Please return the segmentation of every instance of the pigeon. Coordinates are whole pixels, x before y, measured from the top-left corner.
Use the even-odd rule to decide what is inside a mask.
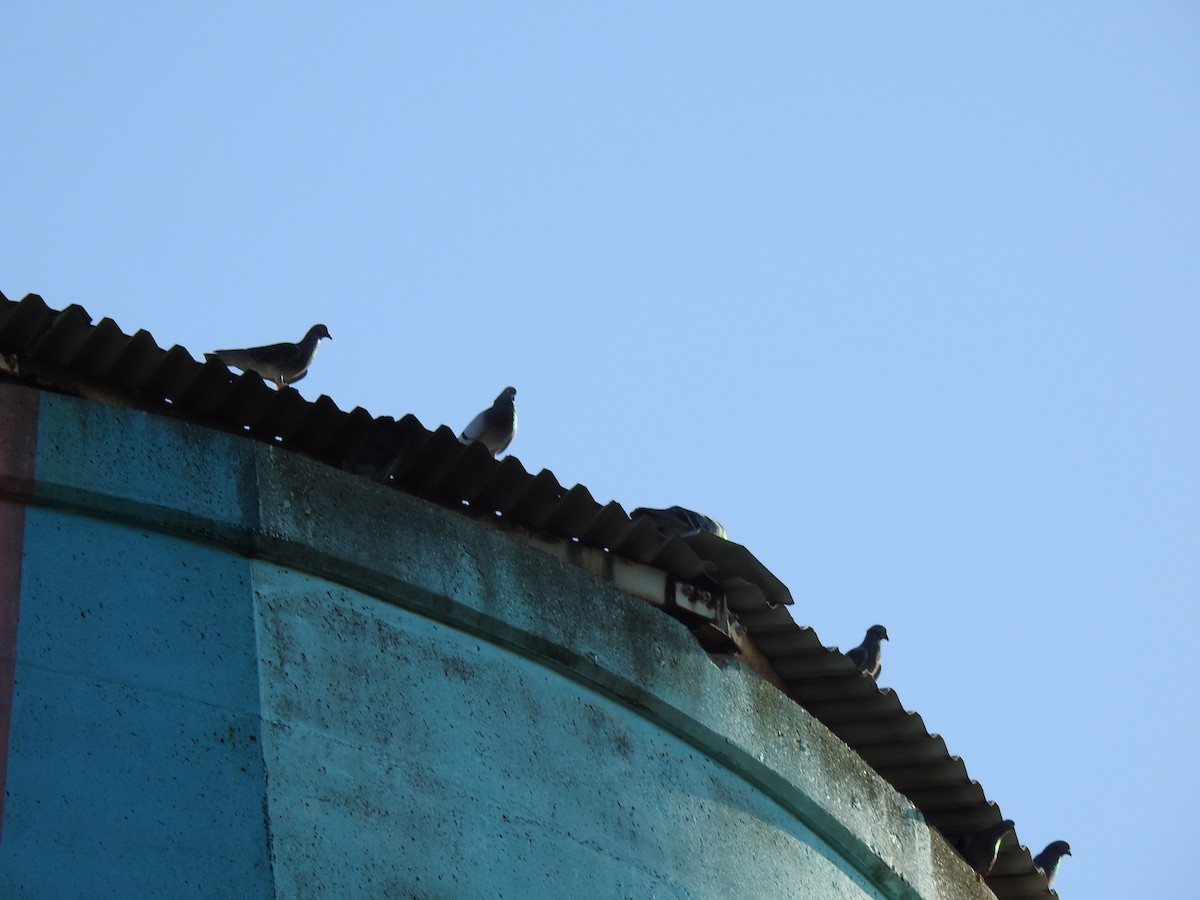
[[[1011,820],[1005,820],[989,828],[961,835],[955,842],[955,848],[976,873],[978,881],[982,882],[996,861],[1000,845],[1006,835],[1015,828],[1015,823]]]
[[[691,510],[678,506],[673,506],[666,509],[640,508],[632,510],[631,517],[643,516],[652,519],[660,532],[666,536],[690,537],[704,531],[728,541],[728,535],[724,527],[714,519]]]
[[[846,656],[857,666],[862,673],[877,679],[881,671],[881,640],[889,640],[886,628],[881,625],[874,625],[867,632],[862,644],[846,652]]]
[[[462,432],[459,439],[463,444],[482,443],[494,457],[502,452],[509,446],[517,431],[517,415],[515,409],[515,397],[517,390],[513,387],[506,387],[496,399],[490,408],[479,413]]]
[[[1052,887],[1058,867],[1064,855],[1072,855],[1069,844],[1065,841],[1058,840],[1051,843],[1040,853],[1033,860],[1035,866],[1045,874],[1048,887]]]
[[[204,354],[207,361],[217,362],[248,372],[253,371],[280,388],[303,379],[316,352],[318,342],[322,338],[332,339],[326,326],[322,324],[312,326],[299,344],[284,342],[255,348],[219,350]]]

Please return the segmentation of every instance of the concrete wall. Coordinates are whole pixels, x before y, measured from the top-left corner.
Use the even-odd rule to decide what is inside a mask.
[[[0,727],[10,727],[0,849],[0,897],[68,897],[949,898],[989,896],[914,809],[799,707],[736,662],[709,659],[681,625],[649,606],[493,527],[259,444],[166,419],[0,384]],[[5,624],[6,603],[16,609],[17,629]],[[15,666],[5,696],[5,653]]]

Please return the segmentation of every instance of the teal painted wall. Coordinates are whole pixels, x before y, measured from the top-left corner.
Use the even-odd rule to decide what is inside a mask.
[[[908,804],[805,712],[736,662],[708,657],[680,625],[647,604],[489,525],[256,443],[136,412],[46,393],[38,400],[36,480],[27,498],[4,821],[0,839],[0,897],[209,896],[271,898],[340,897],[918,898],[987,896]]]
[[[27,515],[4,835],[0,847],[0,897],[271,897],[263,796],[266,781],[261,750],[257,666],[253,611],[249,604],[250,561],[191,541],[53,509],[32,508]]]

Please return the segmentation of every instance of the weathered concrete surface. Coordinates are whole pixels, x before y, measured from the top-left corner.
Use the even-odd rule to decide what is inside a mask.
[[[287,570],[256,568],[261,648],[273,671],[264,680],[265,733],[276,847],[276,877],[282,896],[707,897],[719,885],[723,896],[802,897],[798,867],[839,898],[884,896],[847,868],[814,832],[750,784],[627,708],[531,660],[459,631],[328,583],[320,586]]]
[[[797,705],[736,663],[712,662],[680,625],[647,604],[488,525],[252,442],[154,417],[54,395],[40,395],[36,482],[26,520],[5,820],[0,852],[0,897],[48,896],[419,897],[953,898],[982,896],[910,805]],[[65,875],[50,874],[45,859],[71,859]]]

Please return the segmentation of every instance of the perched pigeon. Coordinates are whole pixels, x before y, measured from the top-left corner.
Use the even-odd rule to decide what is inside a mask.
[[[1069,844],[1065,841],[1058,840],[1051,843],[1040,853],[1033,860],[1035,866],[1045,874],[1048,886],[1052,887],[1058,867],[1064,855],[1072,855]]]
[[[482,443],[494,457],[504,451],[512,441],[517,431],[517,415],[515,409],[516,388],[507,386],[496,399],[490,408],[479,413],[462,432],[459,439],[464,444],[475,442]]]
[[[631,517],[643,516],[652,519],[660,532],[667,536],[678,535],[682,537],[692,536],[702,531],[710,533],[727,540],[728,535],[724,527],[712,518],[679,506],[673,506],[666,509],[640,508],[632,510]]]
[[[332,338],[324,324],[315,324],[298,344],[285,342],[255,348],[220,350],[205,354],[206,360],[217,362],[248,372],[253,371],[280,388],[304,378],[316,352],[318,342],[322,338]]]
[[[1015,828],[1015,823],[1011,820],[1005,820],[989,828],[961,835],[955,842],[955,848],[976,873],[978,880],[982,882],[995,863],[1001,843],[1006,835]]]
[[[861,672],[877,679],[881,671],[881,640],[889,640],[886,628],[881,625],[874,625],[867,632],[862,644],[846,652],[846,656],[859,668]]]

